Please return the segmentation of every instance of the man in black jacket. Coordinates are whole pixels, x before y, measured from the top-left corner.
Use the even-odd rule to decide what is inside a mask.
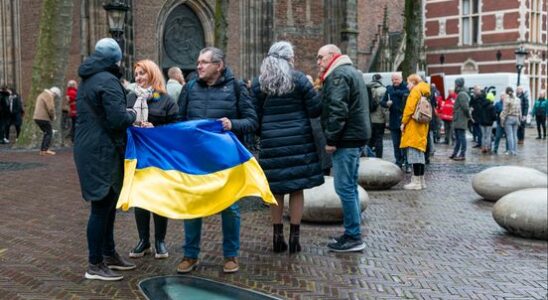
[[[406,84],[403,80],[401,73],[393,73],[391,76],[392,85],[388,86],[385,94],[381,102],[381,106],[389,109],[389,127],[393,144],[394,156],[396,160],[396,164],[401,168],[405,167],[406,172],[410,172],[409,167],[407,164],[405,149],[400,149],[401,134],[401,123],[403,111],[404,109],[409,91]]]
[[[521,116],[519,121],[520,121],[517,134],[518,142],[518,144],[522,144],[524,143],[525,133],[525,129],[529,107],[529,100],[522,86],[518,86],[516,90],[516,96],[520,99],[521,107]]]
[[[258,121],[255,110],[247,89],[243,82],[237,82],[230,69],[225,66],[225,55],[221,50],[213,47],[201,49],[197,63],[198,78],[190,80],[184,87],[178,101],[180,116],[183,121],[201,119],[216,119],[222,123],[223,128],[234,132],[242,142],[245,133],[254,132],[257,127]],[[223,249],[225,260],[223,271],[227,273],[237,272],[240,268],[237,259],[240,243],[240,216],[238,204],[236,203],[222,212]],[[189,273],[197,267],[200,248],[200,241],[202,222],[202,218],[198,218],[184,221],[185,234],[184,257],[177,267],[177,273]]]
[[[123,279],[123,276],[110,270],[126,270],[135,269],[135,265],[122,258],[115,250],[113,234],[117,200],[122,187],[125,143],[126,139],[126,129],[135,121],[136,115],[135,111],[126,111],[126,105],[125,90],[119,80],[121,76],[119,65],[123,55],[116,41],[110,38],[103,38],[96,44],[95,52],[83,62],[78,71],[82,81],[77,94],[77,107],[78,115],[75,132],[74,151],[74,158],[79,176],[82,193],[84,199],[91,202],[91,213],[88,220],[87,235],[89,254],[89,266],[84,278],[110,281]]]
[[[340,50],[337,46],[330,44],[320,48],[317,57],[317,63],[321,71],[320,79],[323,85],[322,90],[322,110],[321,121],[326,140],[325,149],[327,153],[332,153],[334,182],[335,190],[341,200],[343,213],[344,227],[344,234],[328,245],[329,250],[339,252],[361,251],[366,247],[361,236],[360,220],[360,204],[357,186],[360,151],[371,136],[371,124],[369,110],[369,100],[366,86],[362,76],[354,67],[348,55],[342,55]]]

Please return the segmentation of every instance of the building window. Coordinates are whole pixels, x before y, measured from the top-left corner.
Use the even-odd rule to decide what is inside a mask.
[[[461,32],[462,44],[467,45],[473,45],[478,44],[479,40],[480,30],[480,14],[479,10],[480,6],[480,0],[462,0],[461,11],[462,20],[461,25]]]
[[[529,41],[533,43],[537,43],[541,42],[542,12],[542,0],[530,0],[529,4],[530,10],[529,20],[530,27],[529,25],[530,30],[529,35]]]

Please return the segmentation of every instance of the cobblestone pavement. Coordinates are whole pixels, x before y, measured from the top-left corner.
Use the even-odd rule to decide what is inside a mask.
[[[204,222],[201,257],[203,264],[193,275],[216,280],[291,299],[547,299],[548,242],[517,238],[508,234],[495,223],[491,215],[492,203],[481,200],[471,187],[471,176],[487,167],[499,165],[521,165],[547,172],[547,142],[534,140],[532,128],[524,146],[519,147],[519,157],[480,155],[478,149],[470,149],[465,163],[447,160],[451,150],[445,145],[437,145],[436,153],[426,171],[428,189],[423,191],[402,191],[402,183],[388,191],[370,192],[371,204],[363,215],[363,231],[367,247],[363,253],[335,254],[326,251],[328,236],[340,234],[342,225],[302,224],[303,251],[297,255],[271,253],[271,227],[267,208],[248,199],[243,201],[240,271],[229,276],[222,273],[220,220],[217,215]],[[0,299],[143,299],[137,285],[140,280],[154,276],[175,274],[175,268],[181,257],[182,221],[169,221],[167,241],[171,256],[164,260],[156,260],[150,256],[134,261],[139,265],[136,270],[124,272],[124,281],[109,283],[85,280],[83,275],[87,265],[87,251],[85,233],[89,207],[81,198],[71,150],[62,148],[55,157],[40,157],[36,151],[12,151],[3,147],[0,151],[0,201],[2,209],[0,220]],[[115,231],[118,251],[126,255],[138,240],[132,212],[119,212]],[[385,139],[386,158],[392,161],[390,142]]]

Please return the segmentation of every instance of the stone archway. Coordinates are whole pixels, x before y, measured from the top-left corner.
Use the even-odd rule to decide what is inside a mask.
[[[157,33],[159,60],[160,67],[165,71],[172,66],[178,66],[186,72],[191,71],[195,69],[195,62],[201,49],[208,45],[213,45],[214,38],[213,9],[204,1],[194,0],[172,0],[166,2],[160,13],[159,18]]]

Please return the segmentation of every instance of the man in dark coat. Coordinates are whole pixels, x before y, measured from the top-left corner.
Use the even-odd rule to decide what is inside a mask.
[[[87,235],[89,254],[89,266],[85,275],[86,279],[113,280],[120,280],[124,277],[110,270],[130,270],[136,266],[123,258],[115,251],[113,233],[116,203],[122,186],[124,155],[126,136],[126,128],[132,124],[136,117],[135,111],[127,111],[125,91],[119,79],[121,75],[119,68],[119,63],[123,57],[117,42],[110,38],[103,38],[96,44],[95,52],[83,62],[78,71],[82,81],[78,91],[77,100],[77,107],[78,115],[75,132],[74,157],[80,181],[83,198],[87,201],[91,201],[91,211],[87,228]]]
[[[322,47],[318,50],[317,61],[321,73],[320,78],[323,84],[322,93],[322,111],[321,120],[326,140],[325,149],[327,153],[332,153],[334,182],[335,190],[341,201],[344,221],[344,234],[328,245],[329,250],[336,252],[362,251],[366,247],[361,237],[360,220],[360,204],[357,186],[358,172],[361,148],[365,146],[367,142],[371,137],[371,125],[369,109],[369,102],[367,88],[362,76],[356,69],[347,55],[342,55],[340,50],[337,46],[330,44]]]
[[[394,156],[396,160],[396,164],[401,168],[403,168],[405,164],[406,171],[409,169],[406,163],[406,154],[404,149],[400,149],[400,144],[402,132],[400,128],[403,111],[409,91],[406,84],[403,80],[401,73],[393,73],[391,77],[392,85],[388,86],[385,94],[381,102],[381,106],[389,109],[389,127],[393,144],[394,152]]]
[[[521,107],[521,114],[520,121],[517,134],[518,142],[518,144],[522,144],[524,143],[525,133],[525,129],[529,107],[529,99],[522,86],[518,86],[516,90],[516,96],[520,99]]]
[[[6,132],[5,134],[6,125],[9,124],[10,113],[9,110],[9,98],[11,94],[7,87],[2,87],[0,90],[0,144],[6,144],[10,142],[6,139]]]
[[[24,113],[24,109],[21,97],[14,89],[10,89],[11,94],[8,102],[10,115],[9,120],[6,125],[5,132],[6,138],[9,142],[9,136],[11,125],[15,126],[16,132],[16,142],[20,134],[22,122],[22,117]]]
[[[224,129],[234,132],[242,142],[246,133],[254,132],[257,127],[257,116],[247,88],[243,82],[236,81],[230,69],[225,66],[225,56],[222,50],[212,47],[208,47],[201,50],[197,62],[197,68],[198,78],[190,80],[184,87],[178,102],[180,114],[183,121],[201,119],[216,119],[220,121]],[[225,262],[223,270],[226,274],[239,271],[239,265],[236,259],[238,255],[240,244],[240,218],[239,207],[236,203],[222,211],[223,251]],[[184,221],[185,234],[184,257],[177,267],[177,273],[189,273],[198,266],[198,257],[200,250],[200,241],[202,222],[202,218],[198,218]]]

